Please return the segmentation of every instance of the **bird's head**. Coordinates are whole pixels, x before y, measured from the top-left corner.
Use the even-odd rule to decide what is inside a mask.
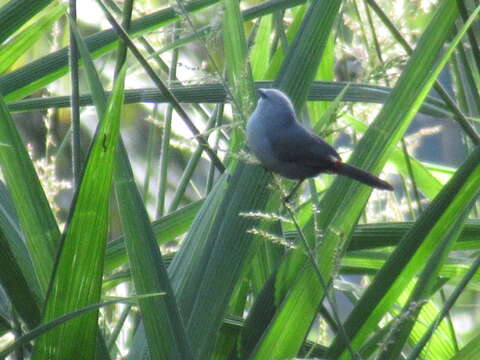
[[[260,97],[256,111],[260,111],[278,124],[287,125],[296,121],[296,117],[295,112],[293,105],[291,101],[286,94],[279,90],[271,88],[271,89],[262,88],[258,90]]]

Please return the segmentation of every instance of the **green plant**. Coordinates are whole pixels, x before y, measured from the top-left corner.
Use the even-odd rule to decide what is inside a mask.
[[[285,359],[294,357],[469,359],[479,343],[475,327],[469,334],[461,333],[453,320],[459,295],[477,297],[479,228],[476,200],[480,183],[479,142],[474,119],[478,117],[479,99],[477,91],[480,57],[472,24],[480,10],[472,1],[445,0],[419,11],[419,2],[410,2],[404,8],[404,30],[418,35],[405,41],[387,14],[393,5],[380,6],[374,1],[270,0],[270,1],[176,0],[171,7],[132,17],[133,1],[125,1],[122,11],[111,1],[95,1],[112,28],[83,36],[88,27],[73,16],[60,17],[68,8],[56,1],[9,0],[0,8],[0,164],[4,183],[0,183],[0,356],[35,359],[120,358],[128,353],[128,359]],[[293,184],[274,177],[253,163],[244,144],[245,123],[256,102],[255,86],[275,86],[287,92],[304,120],[333,143],[344,128],[351,138],[349,162],[377,174],[387,165],[396,172],[396,193],[371,196],[372,190],[345,177],[331,180],[328,175],[308,182],[308,198],[303,191],[292,205],[281,201],[284,188]],[[52,144],[49,140],[43,155],[47,161],[56,161],[57,170],[72,137],[73,199],[65,214],[51,210],[55,199],[48,198],[39,179],[41,176],[21,136],[17,113],[72,109],[72,129],[60,131],[61,145]],[[465,145],[465,159],[456,169],[416,160],[406,133],[417,113],[455,120]],[[343,48],[349,54],[356,46],[367,49],[362,82],[352,85],[333,81],[335,62]],[[47,32],[56,21],[71,32],[71,70],[79,66],[81,86],[74,70],[69,71],[69,51],[65,47],[23,64],[32,48],[50,36]],[[207,55],[201,84],[182,83],[178,80],[192,69],[183,62],[195,42]],[[73,88],[85,93],[78,97],[36,96],[47,85],[70,73]],[[143,134],[141,122],[135,119],[140,141],[129,128],[133,119],[143,114],[162,119],[163,130],[153,120]],[[371,123],[366,124],[360,108],[364,103],[381,103],[381,110]],[[436,80],[446,66],[454,73],[454,96]],[[88,141],[85,105],[94,105],[99,120]],[[143,80],[140,89],[125,90],[132,72]],[[359,274],[369,286],[365,290],[347,276]],[[147,150],[145,155],[135,153],[133,143],[140,142]],[[133,170],[148,162],[144,180]],[[219,18],[201,27],[202,16]],[[161,147],[161,160],[157,170],[155,155]],[[161,59],[167,51],[172,56],[170,64]],[[178,133],[179,121],[190,134]],[[156,107],[134,105],[142,102],[154,102]],[[342,293],[349,305],[341,305],[338,298]],[[158,104],[165,104],[165,114],[159,115]],[[158,30],[165,31],[165,39],[158,40]],[[59,35],[53,38],[59,43],[68,39]],[[49,125],[47,139],[55,137]]]

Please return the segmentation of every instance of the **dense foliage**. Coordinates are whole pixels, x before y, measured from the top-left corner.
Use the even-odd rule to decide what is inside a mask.
[[[250,1],[214,0],[123,0],[101,0],[63,3],[58,0],[0,0],[0,359],[283,359],[296,358],[357,359],[472,359],[479,355],[477,312],[480,226],[476,201],[480,184],[480,139],[478,132],[480,62],[477,1],[286,0]],[[390,180],[396,191],[383,193],[346,178],[325,174],[307,182],[289,203],[283,198],[295,184],[265,171],[245,147],[245,124],[256,103],[258,87],[277,87],[289,95],[302,122],[335,146],[347,162]]]

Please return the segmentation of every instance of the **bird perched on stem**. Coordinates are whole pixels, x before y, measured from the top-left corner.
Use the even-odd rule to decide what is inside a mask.
[[[260,98],[254,111],[248,121],[247,128],[247,141],[250,149],[265,168],[286,178],[300,181],[286,198],[289,199],[305,178],[314,177],[321,173],[332,173],[349,177],[369,186],[384,190],[393,190],[392,186],[387,182],[363,170],[343,162],[335,149],[321,138],[300,124],[297,120],[293,106],[289,98],[284,93],[277,89],[258,89]]]

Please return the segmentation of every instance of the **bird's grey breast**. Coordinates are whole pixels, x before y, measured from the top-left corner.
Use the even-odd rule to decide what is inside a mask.
[[[272,148],[270,139],[271,127],[270,120],[271,113],[263,111],[260,107],[258,107],[251,116],[247,125],[247,135],[248,145],[251,150],[264,166],[269,167],[273,166],[276,161],[276,158]]]

